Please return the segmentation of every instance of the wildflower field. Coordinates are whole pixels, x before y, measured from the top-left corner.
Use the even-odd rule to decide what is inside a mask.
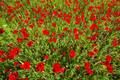
[[[0,80],[120,80],[120,0],[0,0]]]

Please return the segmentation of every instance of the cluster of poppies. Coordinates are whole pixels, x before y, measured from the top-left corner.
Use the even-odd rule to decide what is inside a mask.
[[[46,74],[42,76],[46,79],[45,76],[52,75],[56,78],[56,74],[63,78],[63,77],[68,79],[72,78],[76,80],[83,78],[80,76],[74,76],[80,74],[84,77],[98,74],[94,68],[94,66],[101,66],[99,65],[105,66],[108,73],[113,74],[116,70],[113,65],[113,55],[115,54],[105,52],[106,51],[110,52],[112,50],[118,53],[118,49],[120,48],[120,24],[119,26],[120,21],[119,16],[120,18],[120,11],[114,8],[118,8],[120,1],[118,0],[102,0],[106,2],[100,2],[97,0],[65,0],[61,3],[57,0],[40,0],[38,3],[37,0],[25,0],[23,1],[19,0],[11,2],[2,0],[0,3],[0,20],[5,19],[7,28],[0,24],[0,70],[2,67],[3,72],[0,72],[0,78],[2,76],[2,80],[7,78],[9,80],[32,80],[33,76],[31,78],[31,75],[20,78],[20,75],[23,75],[18,70],[27,71],[33,71],[33,74],[39,75],[39,73]],[[3,35],[9,35],[14,37],[10,38],[14,42],[9,42]],[[13,68],[5,65],[10,63],[8,62],[12,62]],[[9,27],[10,31],[6,29]],[[104,52],[103,47],[106,50]],[[24,59],[21,61],[18,59]],[[5,73],[8,76],[4,76]],[[35,77],[34,80],[38,80]],[[1,41],[4,39],[4,42]],[[98,5],[96,1],[98,1]],[[101,56],[102,53],[102,58]],[[79,71],[77,72],[74,71]]]

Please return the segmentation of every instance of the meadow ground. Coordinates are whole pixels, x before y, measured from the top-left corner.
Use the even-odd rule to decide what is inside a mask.
[[[0,80],[120,80],[120,0],[0,0]]]

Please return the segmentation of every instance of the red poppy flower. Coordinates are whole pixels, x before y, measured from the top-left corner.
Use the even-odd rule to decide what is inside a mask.
[[[0,34],[3,34],[5,32],[4,29],[0,28]]]
[[[55,22],[53,22],[52,25],[54,27],[56,27],[57,26]]]
[[[108,72],[112,73],[113,72],[113,68],[109,61],[110,61],[108,58],[108,62],[106,59],[106,62],[101,62],[101,64],[105,65],[107,68]],[[110,56],[109,57],[110,59]]]
[[[86,5],[88,4],[88,1],[87,0],[83,0]]]
[[[64,35],[64,33],[60,33],[62,34],[59,34],[59,38],[62,38]]]
[[[109,55],[107,55],[106,58],[106,62],[110,63],[112,61],[112,57]]]
[[[64,12],[60,11],[59,12],[57,15],[58,18],[62,18],[63,17],[63,13]]]
[[[76,52],[74,50],[70,50],[70,57],[73,58],[76,56]]]
[[[57,41],[57,39],[55,38],[51,38],[47,41],[50,43],[52,42],[56,43]]]
[[[91,14],[90,19],[91,21],[95,21],[97,19],[95,15],[96,14]]]
[[[46,18],[46,14],[45,13],[41,13],[41,16],[43,19]]]
[[[49,40],[48,38],[48,42],[51,43],[53,41],[51,37]]]
[[[41,13],[42,9],[40,6],[37,6],[37,8],[35,12],[37,14],[41,14],[42,12]],[[42,14],[41,17],[43,17]]]
[[[90,30],[98,29],[98,26],[97,25],[93,23],[90,27]]]
[[[93,50],[96,55],[98,53],[98,49],[96,48],[93,49]]]
[[[90,65],[91,65],[90,62],[85,62],[85,65],[84,66],[88,74],[91,75],[93,74],[93,70],[91,70]]]
[[[113,68],[112,65],[108,64],[109,65],[106,65],[108,72],[112,73],[113,72]]]
[[[38,14],[37,11],[37,9],[33,7],[32,10],[34,13]]]
[[[0,58],[0,62],[4,62],[5,60],[6,59]]]
[[[120,23],[120,19],[116,19],[115,22]],[[120,29],[120,26],[119,27]]]
[[[21,1],[16,1],[15,4],[16,2],[15,6],[16,4],[16,9],[17,9],[24,6],[25,5],[19,2]]]
[[[101,6],[100,7],[99,5],[94,7],[99,10],[101,9]]]
[[[53,42],[56,43],[57,41],[57,39],[55,38],[53,38]]]
[[[68,0],[66,0],[65,4],[66,4],[69,8],[71,4],[70,3]]]
[[[98,44],[92,44],[92,46],[94,49],[97,45]]]
[[[64,73],[66,70],[66,68],[61,68],[61,72]]]
[[[106,32],[107,31],[112,32],[112,29],[108,27],[105,27]]]
[[[75,0],[76,5],[78,5],[79,1],[77,0]]]
[[[79,36],[78,35],[74,35],[75,40],[79,40]]]
[[[116,27],[116,31],[120,31],[120,27]],[[119,20],[119,22],[120,22],[120,21]]]
[[[82,12],[81,19],[82,22],[85,23],[86,23],[85,19],[84,12]]]
[[[85,62],[85,66],[84,64],[85,69],[90,69],[90,62]]]
[[[43,62],[39,62],[36,66],[36,71],[41,72],[43,72],[45,69],[45,63]]]
[[[2,15],[0,13],[0,18],[2,18]]]
[[[49,59],[49,56],[48,55],[44,55],[44,59],[47,60]]]
[[[75,20],[75,24],[79,24],[81,19],[80,16],[77,15],[75,18],[76,22]]]
[[[14,48],[8,52],[8,57],[9,59],[13,59],[17,54],[18,56],[19,51],[20,53],[20,48],[16,47]]]
[[[29,36],[28,32],[27,32],[26,28],[22,28],[20,31],[24,39],[27,39]]]
[[[5,4],[2,0],[0,3],[0,6],[5,6]]]
[[[111,10],[112,12],[111,8],[108,8],[106,15],[106,16],[108,19],[111,15]]]
[[[92,42],[93,41],[97,40],[97,36],[93,35],[94,36],[90,36],[89,38]]]
[[[24,12],[25,16],[29,16],[30,12],[28,10],[24,10]]]
[[[94,2],[94,0],[90,0],[90,2]]]
[[[11,6],[7,6],[7,11],[8,15],[11,15],[13,11],[13,7]]]
[[[89,57],[93,57],[95,53],[92,51],[91,50],[88,54]]]
[[[9,74],[8,79],[9,80],[17,80],[18,76],[18,72],[13,72]]]
[[[42,32],[44,35],[49,35],[49,31],[47,29],[43,29]]]
[[[20,43],[24,40],[21,38],[17,38],[17,42]]]
[[[29,21],[30,21],[30,17],[28,17],[24,20],[21,21],[26,25],[28,25]]]
[[[16,66],[21,63],[17,62],[14,62],[14,66]]]
[[[69,14],[64,13],[63,16],[64,16],[63,20],[65,20],[69,25],[71,21],[71,15]]]
[[[0,56],[2,56],[5,52],[2,50],[0,50]]]
[[[93,74],[93,70],[89,69],[88,68],[87,72],[90,76],[91,75]]]
[[[74,35],[79,34],[78,28],[74,28]]]
[[[13,33],[13,34],[17,34],[18,32],[18,30],[14,30]]]
[[[78,6],[78,2],[76,2],[76,7],[73,9],[74,13],[75,13],[81,10],[80,6],[79,8]],[[76,22],[77,22],[77,21],[76,20]]]
[[[58,12],[54,10],[52,13],[52,16],[56,16],[58,13]]]
[[[69,25],[71,21],[70,19],[65,19],[65,20]]]
[[[113,16],[118,17],[120,16],[120,12],[118,11],[114,11],[113,14]]]
[[[88,10],[91,11],[92,11],[94,7],[93,6],[89,6]]]
[[[54,32],[52,32],[52,36],[55,36],[57,34]]]
[[[38,21],[38,24],[42,25],[44,22],[44,20],[40,18]]]
[[[28,42],[27,45],[29,47],[33,46],[34,42],[32,40]]]
[[[68,27],[66,27],[62,29],[64,30],[62,31],[67,31],[68,29]]]
[[[53,72],[58,73],[62,72],[61,71],[61,68],[59,63],[54,63],[53,66]]]
[[[30,70],[30,62],[25,62],[19,66],[21,67],[19,68],[26,70]]]
[[[116,47],[118,44],[118,42],[116,38],[114,40],[113,38],[112,45],[114,47]]]
[[[30,0],[26,0],[27,4],[31,5],[30,4]]]
[[[32,23],[29,25],[29,29],[30,27],[31,29],[34,27],[34,23]]]

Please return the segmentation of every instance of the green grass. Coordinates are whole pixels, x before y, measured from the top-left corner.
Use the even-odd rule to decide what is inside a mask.
[[[65,3],[66,0],[57,0],[51,1],[47,0],[43,3],[40,2],[40,0],[30,0],[31,4],[32,5],[28,5],[25,0],[19,2],[24,4],[24,6],[19,8],[20,9],[15,10],[14,9],[10,16],[7,12],[7,7],[8,5],[13,7],[17,7],[15,5],[15,1],[6,0],[5,2],[4,0],[5,6],[1,7],[0,5],[0,13],[2,16],[0,19],[0,29],[4,29],[6,31],[2,34],[0,34],[0,50],[2,50],[5,52],[3,56],[1,54],[0,59],[2,58],[6,60],[4,62],[0,61],[0,80],[10,80],[14,79],[10,79],[9,76],[12,72],[18,72],[18,76],[16,80],[20,80],[22,78],[28,77],[29,80],[119,80],[120,78],[120,53],[120,30],[116,31],[116,27],[120,27],[120,22],[115,25],[115,20],[120,18],[120,16],[115,17],[111,12],[111,22],[107,20],[106,21],[102,20],[101,21],[101,17],[106,16],[106,15],[108,7],[106,0],[104,3],[104,8],[100,9],[93,11],[92,12],[88,11],[89,6],[101,6],[102,0],[94,1],[93,3],[88,0],[89,4],[85,6],[84,0],[77,0],[79,1],[78,6],[82,9],[75,12],[73,10],[76,4],[74,0],[71,1],[73,2],[69,8]],[[69,25],[65,20],[64,19],[63,21],[64,15],[60,15],[63,17],[59,18],[56,16],[52,16],[52,13],[55,9],[58,13],[60,12],[68,14],[71,16],[71,21]],[[106,60],[106,55],[111,55],[112,59],[113,60],[109,63],[111,64],[113,68],[113,72],[111,73],[110,74],[105,65],[100,64],[100,62],[105,62]],[[7,58],[7,54],[8,55],[10,50],[14,48],[15,47],[17,47],[21,49],[21,51],[15,58],[11,60]],[[61,67],[66,69],[67,70],[63,73],[55,73],[53,70],[53,64],[55,63],[60,63]],[[26,28],[27,32],[29,35],[28,39],[24,39],[22,43],[17,43],[17,38],[23,38],[23,37],[20,31],[22,28]],[[82,16],[82,12],[84,12],[84,16],[85,18],[86,24],[82,21],[82,19],[78,25],[74,24],[76,15]],[[37,72],[36,69],[36,65],[40,62],[44,62],[45,64],[45,70],[42,72]],[[91,62],[90,68],[95,72],[91,75],[89,75],[84,66],[87,61]],[[93,51],[94,49],[91,44],[97,44],[96,50],[97,48],[98,52],[92,57],[88,57],[88,52]],[[20,68],[20,65],[24,63],[26,61],[30,62],[30,70],[25,70]],[[27,23],[29,24],[23,24],[25,23],[21,21],[24,20],[28,17],[24,14],[24,10],[28,10],[30,12],[29,16],[31,20]],[[38,19],[42,18],[41,14],[45,14],[47,18],[43,18],[45,23],[40,26],[37,23]],[[79,40],[75,40],[74,36],[74,28],[78,28],[79,36]],[[41,7],[42,11],[38,14],[32,11],[33,6],[36,10],[38,6]],[[99,29],[92,30],[91,31],[89,27],[94,23],[98,25]],[[97,17],[97,18],[94,22],[90,20],[91,13],[94,13]],[[87,38],[89,37],[94,36],[95,32],[99,34],[96,40],[91,40]],[[73,58],[70,57],[70,50],[74,50],[76,52],[76,56]],[[45,29],[49,30],[50,34],[46,36],[47,35],[43,35],[42,30]],[[31,40],[35,41],[34,42],[33,46],[29,47],[25,45]],[[117,8],[119,11],[119,5],[114,5],[116,6],[110,7],[113,13]],[[52,42],[50,43],[47,41],[51,38],[54,38],[58,39],[56,43]],[[117,46],[112,46],[112,43],[115,38],[117,39]],[[112,29],[112,32],[106,31],[105,28],[107,26]],[[11,22],[8,20],[12,18],[11,17],[9,17],[13,14],[15,14],[15,16]],[[30,23],[34,23],[34,27],[33,29],[29,28]],[[13,64],[16,61],[20,63],[16,68]],[[55,29],[52,25],[52,22],[56,22],[57,26]],[[50,59],[46,60],[43,57],[44,55],[48,55]],[[62,30],[66,27],[70,28],[67,32]],[[78,64],[80,66],[80,70],[76,70],[75,68]],[[18,30],[18,34],[13,34],[13,30]],[[59,38],[59,34],[61,34],[64,33],[64,36],[61,38]],[[56,34],[55,36],[51,36],[52,32],[55,32]],[[67,52],[65,56],[62,55],[63,52]],[[11,70],[7,72],[3,72],[7,69]],[[46,14],[48,12],[44,11],[47,10],[50,14]],[[18,22],[22,22],[19,26]],[[88,28],[84,28],[85,24]],[[8,46],[8,44],[12,44],[12,46]],[[22,19],[18,17],[21,15]],[[102,23],[98,24],[98,22],[99,21]],[[112,1],[108,0],[108,3]],[[53,9],[52,6],[56,6]],[[36,16],[36,19],[32,17]],[[37,37],[34,36],[37,35]],[[79,34],[82,33],[84,34]]]

